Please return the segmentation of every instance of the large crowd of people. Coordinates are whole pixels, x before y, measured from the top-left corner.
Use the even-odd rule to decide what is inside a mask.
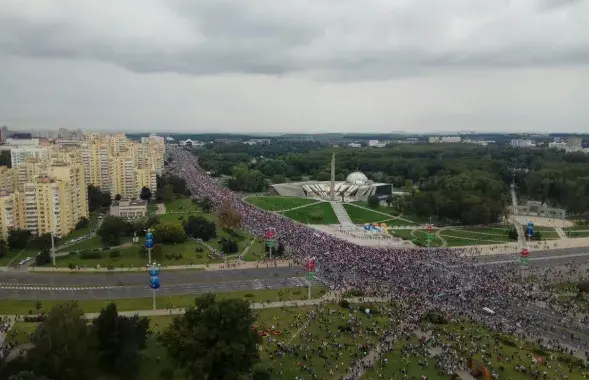
[[[526,304],[549,301],[552,297],[546,289],[534,287],[512,275],[503,268],[472,265],[472,258],[479,252],[465,252],[456,249],[399,247],[387,248],[360,246],[311,228],[279,214],[262,210],[244,201],[241,195],[217,184],[214,179],[199,167],[197,157],[187,150],[173,149],[168,167],[171,172],[184,178],[193,196],[198,199],[209,198],[217,207],[223,204],[229,204],[242,216],[242,226],[257,237],[263,237],[269,229],[274,229],[278,238],[287,248],[290,255],[301,263],[308,257],[315,257],[320,263],[319,277],[333,290],[357,289],[366,295],[385,296],[405,304],[410,300],[413,322],[418,323],[421,315],[433,310],[454,315],[467,316],[494,329],[519,334],[524,337],[543,340],[546,345],[569,352],[575,348],[589,350],[589,329],[579,320],[573,319],[558,307],[546,308],[546,312],[525,313]],[[563,332],[573,326],[586,334],[569,336]],[[485,306],[496,312],[490,313],[484,311]],[[571,319],[580,323],[570,324]]]

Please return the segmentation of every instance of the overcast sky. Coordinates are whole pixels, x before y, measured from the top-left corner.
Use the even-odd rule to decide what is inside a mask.
[[[123,0],[0,0],[0,123],[15,129],[79,128],[99,130],[187,132],[397,132],[468,131],[589,132],[589,0]]]

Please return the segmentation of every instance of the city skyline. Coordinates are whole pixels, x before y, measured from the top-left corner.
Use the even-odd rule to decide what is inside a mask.
[[[350,0],[343,2],[284,1],[279,4],[261,0],[246,2],[200,2],[152,0],[145,2],[104,2],[101,12],[95,12],[89,1],[36,3],[2,2],[0,9],[4,21],[0,26],[0,57],[4,64],[0,77],[0,124],[13,129],[56,129],[60,127],[98,131],[146,132],[311,133],[368,131],[381,134],[400,129],[418,133],[471,130],[482,132],[585,132],[589,113],[582,100],[589,98],[589,29],[587,1],[542,0],[513,3],[487,0],[474,3],[461,0],[450,0],[438,3],[397,1],[386,2]]]

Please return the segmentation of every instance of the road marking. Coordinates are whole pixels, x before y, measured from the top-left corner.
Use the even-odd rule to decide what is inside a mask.
[[[586,253],[581,253],[577,254],[569,254],[565,255],[551,256],[533,257],[529,258],[529,261],[534,261],[553,260],[570,258],[581,257],[586,257],[589,255]],[[516,263],[520,261],[517,259],[512,259],[508,260],[503,260],[483,262],[475,263],[474,266],[494,265],[501,264]]]
[[[80,291],[91,290],[108,289],[119,288],[116,286],[88,286],[74,287],[52,286],[33,285],[29,285],[23,284],[24,285],[16,284],[6,284],[0,283],[0,289],[15,290],[39,290],[62,291]]]

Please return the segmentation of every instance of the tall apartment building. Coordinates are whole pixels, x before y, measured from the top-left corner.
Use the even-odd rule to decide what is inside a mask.
[[[83,217],[88,217],[89,213],[87,189],[84,172],[84,168],[82,164],[54,163],[48,169],[48,175],[53,178],[66,184],[66,199],[69,199],[69,202],[63,203],[63,209],[62,216],[64,220],[68,220],[72,222],[74,227],[78,220]]]
[[[0,190],[0,240],[6,241],[8,237],[9,230],[13,228],[18,225],[17,214],[18,216],[18,207],[16,198],[15,193],[3,190]]]
[[[141,143],[129,140],[124,134],[86,134],[86,142],[82,144],[80,151],[80,161],[85,169],[86,182],[98,187],[104,191],[109,191],[113,199],[117,194],[126,199],[134,199],[138,197],[143,186],[149,187],[153,194],[156,190],[156,175],[162,172],[164,167],[164,156],[165,150],[163,137],[151,136],[147,138],[143,138]]]
[[[75,226],[81,216],[88,217],[87,201],[85,207],[81,206],[80,197],[70,193],[72,185],[67,181],[58,180],[48,176],[40,176],[33,182],[25,184],[24,191],[24,224],[21,220],[21,228],[25,228],[35,235],[40,235],[54,231],[57,236],[65,236],[75,229]]]
[[[16,170],[12,169],[5,166],[0,166],[0,191],[10,192],[14,191],[16,180]]]

